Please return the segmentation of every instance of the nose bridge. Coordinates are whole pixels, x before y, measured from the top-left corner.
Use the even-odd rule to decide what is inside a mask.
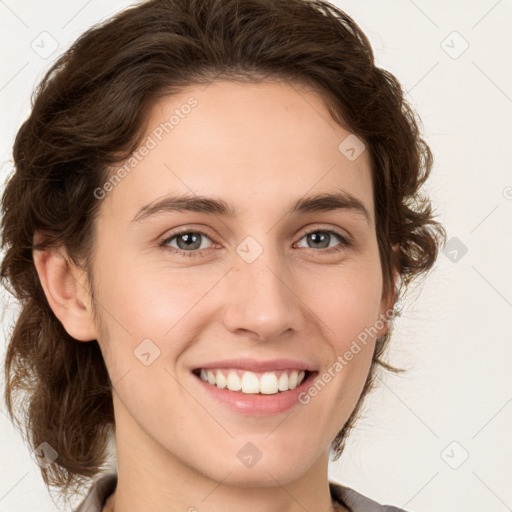
[[[236,249],[237,254],[230,279],[229,288],[230,300],[228,300],[229,306],[225,319],[228,328],[233,331],[240,329],[250,331],[262,339],[269,339],[280,335],[289,329],[298,330],[300,319],[300,309],[293,291],[292,276],[277,250],[273,249],[268,242],[266,248],[251,237],[247,237]],[[269,241],[270,236],[265,239]]]

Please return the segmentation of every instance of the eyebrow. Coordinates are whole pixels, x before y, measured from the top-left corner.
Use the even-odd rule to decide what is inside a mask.
[[[236,208],[221,199],[195,195],[181,195],[179,196],[168,196],[142,207],[137,213],[130,223],[139,222],[156,215],[164,213],[189,211],[222,216],[231,218],[236,216]],[[365,218],[368,224],[370,223],[370,214],[362,202],[348,192],[342,191],[338,193],[324,193],[299,199],[285,212],[290,215],[297,214],[305,214],[313,212],[325,212],[341,210],[350,211],[359,214]]]

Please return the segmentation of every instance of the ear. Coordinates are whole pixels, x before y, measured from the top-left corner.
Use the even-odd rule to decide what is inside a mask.
[[[401,277],[399,271],[396,266],[398,247],[398,243],[392,246],[393,255],[392,253],[393,271],[393,280],[392,289],[387,297],[383,294],[382,298],[379,318],[385,324],[383,328],[379,330],[378,337],[386,335],[389,329],[389,323],[394,306],[397,300],[401,284]]]
[[[90,341],[97,338],[97,333],[92,314],[92,305],[85,272],[77,268],[69,259],[64,247],[49,247],[42,250],[34,249],[32,254],[35,267],[48,302],[52,310],[70,336],[79,341]],[[43,238],[42,233],[35,233],[34,238],[34,245],[41,242]]]

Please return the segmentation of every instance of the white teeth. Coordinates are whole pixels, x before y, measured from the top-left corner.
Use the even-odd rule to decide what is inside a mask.
[[[227,384],[227,380],[223,373],[220,371],[218,369],[215,375],[216,379],[216,383],[217,387],[222,388],[220,389],[226,388]]]
[[[215,375],[212,370],[207,370],[207,379],[210,384],[214,384],[216,383],[216,379]]]
[[[279,391],[285,391],[289,389],[288,384],[289,380],[287,374],[284,372],[283,372],[280,377],[278,383],[278,387]]]
[[[241,379],[239,377],[235,372],[230,372],[228,373],[227,382],[227,388],[230,390],[234,391],[238,391],[242,389]]]
[[[305,371],[292,370],[291,372],[283,371],[278,379],[276,372],[266,372],[259,375],[249,371],[201,369],[200,374],[200,378],[204,381],[210,384],[215,385],[221,389],[226,388],[232,391],[240,391],[246,394],[274,394],[296,388],[304,379],[305,375]]]
[[[267,372],[261,377],[260,384],[260,392],[263,394],[274,394],[278,392],[278,380],[276,375],[272,372]]]
[[[298,378],[298,372],[296,371],[292,371],[289,380],[289,388],[291,389],[295,389],[296,386],[297,388]]]
[[[253,373],[248,371],[243,374],[242,381],[242,393],[259,393],[259,378]]]

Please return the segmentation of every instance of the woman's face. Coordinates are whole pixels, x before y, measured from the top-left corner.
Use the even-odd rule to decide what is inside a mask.
[[[187,88],[183,93],[162,99],[151,113],[141,148],[112,182],[96,193],[103,198],[98,220],[94,269],[95,294],[102,322],[98,338],[113,385],[118,450],[128,445],[124,457],[148,468],[180,463],[207,477],[242,485],[286,483],[302,476],[328,453],[328,446],[355,408],[369,370],[376,337],[387,332],[380,319],[390,305],[382,299],[382,278],[375,228],[369,154],[353,136],[333,122],[317,94],[283,83],[246,84],[223,81]],[[210,380],[219,371],[217,385],[201,380],[200,369],[210,369]],[[337,200],[308,201],[327,194],[340,196]],[[295,380],[307,368],[306,380],[293,389]],[[351,196],[356,202],[341,202]]]

